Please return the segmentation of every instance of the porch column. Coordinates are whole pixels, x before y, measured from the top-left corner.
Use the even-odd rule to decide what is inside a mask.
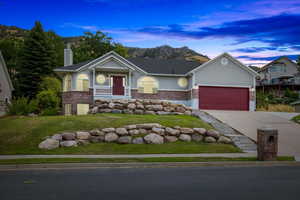
[[[129,69],[129,73],[128,84],[128,95],[131,99],[131,72]]]
[[[95,68],[93,68],[93,95],[94,97],[96,93],[95,84],[96,80],[94,79],[96,79],[95,74]]]

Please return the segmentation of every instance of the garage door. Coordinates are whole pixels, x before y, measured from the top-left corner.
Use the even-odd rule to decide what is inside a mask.
[[[247,88],[229,87],[217,87],[203,86],[199,86],[199,109],[204,109],[225,110],[249,110],[249,89]]]

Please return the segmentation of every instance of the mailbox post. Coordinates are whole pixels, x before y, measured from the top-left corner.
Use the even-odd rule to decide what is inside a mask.
[[[277,159],[278,147],[278,131],[277,129],[269,128],[262,128],[257,130],[257,146],[258,160],[263,161],[273,161]]]

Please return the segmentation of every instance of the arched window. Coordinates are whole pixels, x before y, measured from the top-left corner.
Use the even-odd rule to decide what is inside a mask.
[[[77,76],[76,87],[77,91],[89,91],[89,78],[87,74],[80,74]]]
[[[72,76],[69,74],[68,74],[64,76],[63,91],[71,91],[72,83]]]
[[[143,93],[152,94],[157,93],[159,85],[157,80],[154,78],[149,76],[145,76],[138,79],[137,87],[138,85],[138,91],[139,93]]]

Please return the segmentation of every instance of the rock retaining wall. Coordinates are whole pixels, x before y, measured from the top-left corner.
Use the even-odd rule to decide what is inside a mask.
[[[154,100],[131,99],[129,100],[110,100],[105,99],[101,100],[96,100],[90,112],[91,113],[95,114],[96,113],[114,113],[137,114],[156,114],[160,115],[173,114],[182,115],[180,114],[191,115],[192,111],[192,109],[180,104],[177,104],[166,101]]]
[[[203,128],[185,128],[177,126],[175,127],[165,127],[157,123],[148,123],[144,124],[140,124],[128,125],[123,127],[117,128],[112,128],[94,129],[89,131],[66,132],[53,135],[48,137],[38,145],[40,149],[54,149],[60,147],[69,147],[81,145],[85,145],[91,143],[102,143],[100,142],[113,143],[111,142],[122,144],[162,144],[172,142],[180,141],[189,142],[193,141],[196,142],[219,143],[231,144],[233,142],[227,137],[226,137],[215,130],[207,130]]]

